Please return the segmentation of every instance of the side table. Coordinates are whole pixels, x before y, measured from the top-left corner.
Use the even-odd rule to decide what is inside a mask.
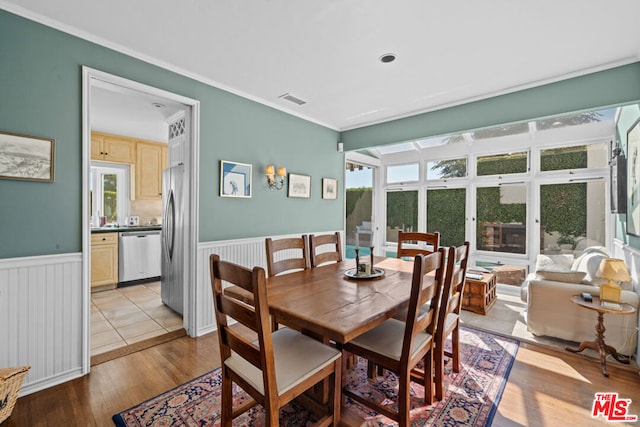
[[[629,364],[629,357],[617,353],[615,348],[605,343],[604,334],[605,330],[604,321],[604,314],[617,314],[626,315],[635,313],[635,309],[632,305],[624,303],[620,304],[621,310],[601,306],[599,298],[594,296],[592,302],[584,301],[580,295],[576,295],[570,298],[572,302],[586,309],[596,311],[598,315],[597,323],[595,327],[596,335],[596,340],[589,342],[582,342],[577,349],[569,347],[566,348],[567,351],[578,353],[587,348],[599,351],[602,372],[605,377],[609,377],[606,367],[606,358],[607,354],[611,354],[618,362],[625,364]]]
[[[467,276],[465,280],[465,285],[463,293],[462,309],[474,312],[478,314],[485,315],[494,304],[497,296],[496,291],[496,282],[497,282],[495,274],[489,273],[482,273],[482,279],[472,279]]]

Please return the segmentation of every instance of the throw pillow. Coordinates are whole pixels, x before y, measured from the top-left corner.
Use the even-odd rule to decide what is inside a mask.
[[[538,277],[544,280],[548,280],[555,281],[580,284],[586,273],[578,271],[573,271],[569,270],[565,271],[546,271],[537,271],[536,273]]]
[[[555,269],[556,266],[562,267],[568,270],[571,268],[574,259],[573,255],[569,254],[548,255],[538,254],[536,262],[536,271],[543,270]]]

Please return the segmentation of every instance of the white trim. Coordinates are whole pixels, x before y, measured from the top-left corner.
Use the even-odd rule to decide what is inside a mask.
[[[92,81],[100,81],[175,101],[188,107],[190,126],[189,132],[190,136],[187,151],[188,155],[189,187],[189,214],[187,219],[189,232],[186,244],[188,248],[186,258],[185,269],[187,273],[185,295],[184,325],[188,334],[193,335],[197,325],[195,306],[196,290],[192,284],[196,283],[198,220],[198,198],[199,188],[198,171],[200,102],[197,100],[88,67],[84,65],[82,69],[83,75],[83,145],[82,166],[83,174],[83,206],[82,210],[83,226],[83,344],[82,352],[83,356],[83,373],[88,373],[90,368],[90,243],[91,231],[89,225],[89,199],[88,179],[90,168],[90,143],[91,139],[90,118],[90,102]]]
[[[82,253],[66,253],[64,254],[46,255],[12,258],[0,259],[0,270],[8,268],[17,268],[36,267],[45,265],[56,264],[74,263],[82,261]]]

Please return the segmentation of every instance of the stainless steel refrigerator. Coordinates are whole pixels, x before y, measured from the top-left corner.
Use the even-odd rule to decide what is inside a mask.
[[[163,303],[178,313],[183,314],[183,305],[185,265],[185,215],[186,185],[185,168],[183,164],[168,168],[163,171],[162,191],[163,197],[162,250],[161,289],[161,297]]]

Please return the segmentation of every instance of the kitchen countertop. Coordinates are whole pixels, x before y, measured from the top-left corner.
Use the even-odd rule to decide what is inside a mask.
[[[146,231],[161,230],[163,226],[159,225],[151,225],[149,226],[125,226],[111,227],[113,226],[105,227],[95,227],[91,228],[91,233],[99,233],[122,232],[127,232]]]

